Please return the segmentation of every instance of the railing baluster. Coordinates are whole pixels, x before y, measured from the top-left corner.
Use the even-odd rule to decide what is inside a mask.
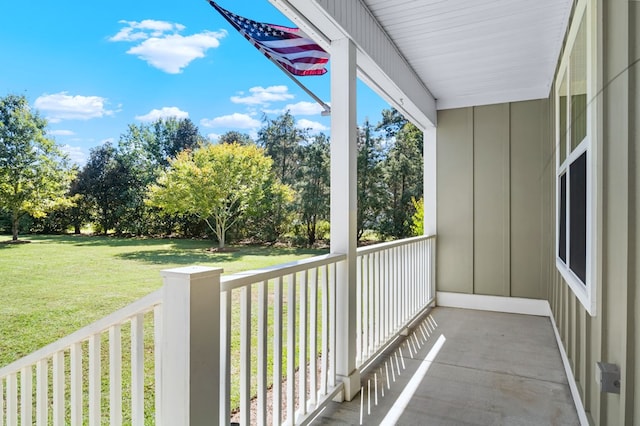
[[[318,287],[318,268],[313,268],[311,271],[311,289],[310,312],[310,395],[310,405],[315,408],[317,401],[317,368],[318,347],[317,343],[318,323],[317,307]]]
[[[363,316],[363,300],[364,282],[362,270],[363,261],[363,257],[359,256],[356,259],[356,277],[357,281],[356,290],[356,328],[357,332],[356,337],[356,348],[357,364],[363,360],[363,332],[364,328],[362,314]]]
[[[336,283],[337,279],[337,275],[336,264],[334,263],[329,266],[330,274],[329,284],[330,290],[329,319],[330,328],[329,349],[329,373],[328,382],[330,387],[336,386],[336,380],[337,376],[336,369],[336,320],[335,322],[336,314],[336,294],[337,287]]]
[[[32,377],[33,371],[31,366],[21,368],[20,379],[20,385],[21,389],[20,398],[21,424],[24,426],[32,426]]]
[[[119,324],[109,328],[109,379],[110,397],[109,395],[110,406],[109,415],[110,425],[115,426],[120,426],[122,422],[122,379],[121,370],[122,366],[121,345],[121,328]]]
[[[327,392],[329,369],[329,356],[328,352],[330,331],[331,325],[329,322],[329,266],[325,264],[322,281],[322,314],[322,339],[321,346],[322,344],[321,363],[321,380],[320,393],[325,396]]]
[[[296,331],[295,321],[296,311],[296,274],[292,274],[288,276],[287,285],[288,285],[287,312],[287,422],[291,424],[295,424],[295,361]]]
[[[283,326],[283,290],[282,292],[283,281],[283,277],[277,277],[274,287],[274,333],[273,337],[274,341],[273,368],[273,405],[272,422],[274,426],[279,426],[282,421],[282,390],[281,386],[282,380],[282,340]]]
[[[70,397],[71,425],[82,425],[83,398],[82,387],[82,346],[80,342],[76,342],[70,346],[70,364],[71,368],[70,375],[70,384],[71,392]]]
[[[144,315],[140,313],[131,318],[131,411],[132,421],[134,425],[140,424],[144,424],[144,327]]]
[[[97,333],[89,337],[88,359],[89,363],[88,391],[89,393],[89,404],[88,408],[89,412],[89,426],[99,426],[101,422],[101,333]]]
[[[251,286],[246,286],[241,289],[240,332],[240,424],[245,425],[250,425],[251,403],[251,393],[250,389],[251,375]]]
[[[308,322],[307,315],[308,291],[308,282],[309,278],[308,271],[304,270],[300,282],[300,297],[299,320],[299,340],[298,344],[299,358],[299,380],[298,395],[299,415],[304,416],[307,412],[307,406],[306,402],[307,398],[307,333]]]
[[[230,382],[231,370],[231,307],[232,299],[231,291],[225,291],[221,293],[220,304],[220,313],[221,323],[220,338],[220,372],[221,376],[220,387],[220,417],[219,421],[221,425],[226,425],[230,420],[230,400],[231,386]]]
[[[54,426],[61,426],[65,424],[65,414],[64,405],[65,387],[64,364],[64,352],[60,351],[53,354],[53,420]]]
[[[154,370],[155,392],[154,398],[155,416],[155,425],[163,425],[161,404],[162,398],[162,372],[161,368],[162,364],[162,357],[160,348],[162,348],[162,340],[163,336],[162,332],[163,326],[163,310],[162,305],[158,305],[153,308],[154,332]],[[96,425],[100,424],[98,418],[98,422]]]
[[[17,386],[17,376],[15,373],[8,375],[7,380],[7,416],[7,426],[17,426],[18,397]]]
[[[4,378],[0,378],[0,425],[5,425],[4,418]]]
[[[46,426],[48,422],[48,359],[41,359],[36,364],[36,424],[39,426]],[[0,412],[2,412],[1,401],[0,402]],[[0,424],[2,424],[1,414],[0,416]],[[2,392],[0,388],[0,400]]]
[[[361,270],[362,268],[362,292],[363,290],[362,299],[362,332],[357,334],[362,334],[361,360],[364,361],[367,357],[369,349],[369,293],[368,270],[368,255],[362,257]]]
[[[264,426],[267,421],[267,354],[267,340],[268,334],[267,330],[268,324],[268,281],[263,281],[259,284],[258,307],[258,372],[257,379],[258,385],[256,421],[259,426]]]
[[[367,358],[373,354],[375,346],[376,320],[376,315],[375,311],[376,305],[375,278],[373,271],[374,254],[372,252],[367,258],[367,286],[369,293],[369,316],[368,320],[369,324],[369,343],[367,346]]]

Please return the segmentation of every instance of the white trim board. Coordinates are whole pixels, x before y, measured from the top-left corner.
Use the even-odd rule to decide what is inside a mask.
[[[445,292],[437,292],[436,301],[437,306],[471,309],[500,312],[530,315],[545,316],[550,316],[551,312],[548,302],[545,300],[510,297]]]
[[[579,419],[582,426],[589,426],[588,418],[578,390],[573,372],[548,301],[547,300],[497,296],[444,292],[436,292],[436,306],[470,309],[499,312],[549,317],[554,333],[567,378],[570,390]]]

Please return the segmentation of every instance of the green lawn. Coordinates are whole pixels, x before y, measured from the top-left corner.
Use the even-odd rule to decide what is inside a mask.
[[[159,272],[164,269],[196,264],[223,267],[226,274],[288,262],[327,252],[322,250],[274,248],[243,246],[234,252],[215,253],[205,250],[212,245],[211,241],[163,239],[121,239],[110,237],[67,236],[21,236],[31,244],[0,244],[0,359],[1,367],[98,319],[161,287],[162,281]],[[0,242],[10,240],[9,236],[0,236]]]

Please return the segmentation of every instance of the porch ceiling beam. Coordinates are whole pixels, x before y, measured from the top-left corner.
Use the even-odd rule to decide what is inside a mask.
[[[358,75],[363,81],[422,130],[428,127],[436,125],[436,101],[425,85],[398,50],[387,34],[361,0],[269,0],[277,8],[318,43],[329,51],[330,41],[348,38],[356,45]]]

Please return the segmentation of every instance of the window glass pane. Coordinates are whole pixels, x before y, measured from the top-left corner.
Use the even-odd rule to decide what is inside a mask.
[[[586,217],[587,209],[587,153],[583,152],[569,167],[569,267],[583,283],[586,283],[586,245],[587,223]]]
[[[567,201],[566,194],[567,196],[566,173],[565,173],[560,176],[560,185],[558,220],[559,227],[558,232],[559,237],[558,240],[558,251],[560,259],[566,264],[566,251],[567,231],[566,227],[567,219]]]
[[[562,79],[559,90],[559,106],[558,104],[559,112],[559,145],[560,165],[565,161],[567,148],[566,149],[567,135],[567,86],[566,72]]]
[[[570,113],[571,119],[571,130],[570,134],[571,140],[571,151],[577,147],[586,136],[587,132],[586,107],[587,103],[587,52],[586,13],[582,19],[580,25],[571,53],[570,62],[570,84],[569,82],[571,101]]]

